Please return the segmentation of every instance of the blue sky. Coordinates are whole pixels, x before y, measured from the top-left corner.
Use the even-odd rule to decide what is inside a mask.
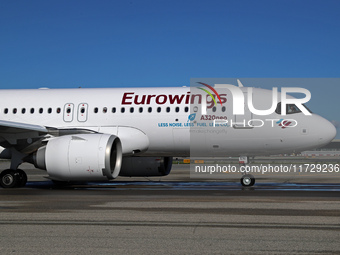
[[[87,87],[181,86],[190,84],[190,77],[257,77],[261,78],[274,77],[284,78],[289,77],[339,77],[340,61],[340,14],[340,1],[332,0],[312,1],[287,0],[281,1],[276,0],[198,1],[185,0],[177,1],[148,1],[117,1],[61,0],[55,1],[41,0],[0,0],[0,88],[36,88],[43,87],[58,88]],[[340,86],[333,82],[329,84],[323,84],[321,89],[319,83],[303,86],[312,91],[311,109],[340,125],[339,103]],[[319,111],[314,108],[323,105]]]

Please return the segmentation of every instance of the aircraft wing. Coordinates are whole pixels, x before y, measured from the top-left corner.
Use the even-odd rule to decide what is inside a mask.
[[[95,131],[90,130],[73,128],[69,129],[60,129],[52,127],[48,127],[40,125],[29,124],[17,122],[7,121],[0,120],[0,146],[4,148],[9,148],[13,147],[17,150],[24,153],[30,153],[34,151],[40,147],[45,139],[52,136],[57,136],[77,134],[91,133],[95,133]]]
[[[4,148],[11,148],[11,147],[15,148],[19,151],[29,153],[35,150],[41,146],[41,142],[46,136],[49,132],[48,128],[43,126],[23,123],[7,121],[0,120],[0,146]]]
[[[31,132],[37,133],[36,132],[44,133],[48,133],[48,129],[46,127],[38,125],[27,124],[23,123],[7,121],[0,120],[0,137],[6,136],[8,134],[14,134]]]

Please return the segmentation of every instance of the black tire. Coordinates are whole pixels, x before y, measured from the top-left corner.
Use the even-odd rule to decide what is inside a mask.
[[[18,182],[17,187],[24,187],[26,185],[27,181],[27,176],[25,172],[23,170],[19,169],[17,171],[19,175],[18,176]]]
[[[249,174],[242,176],[241,181],[242,186],[249,187],[254,185],[255,184],[255,180],[254,176],[253,176]]]
[[[5,170],[0,173],[0,186],[4,188],[13,188],[17,186],[18,184],[19,175],[17,171],[8,169],[9,170]]]

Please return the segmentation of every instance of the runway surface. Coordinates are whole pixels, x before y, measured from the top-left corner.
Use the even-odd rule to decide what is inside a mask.
[[[152,178],[151,182],[141,179],[120,178],[116,182],[101,184],[96,183],[80,184],[60,187],[45,179],[45,173],[25,166],[29,175],[28,186],[20,189],[0,189],[0,254],[172,254],[340,254],[340,192],[338,183],[329,184],[324,179],[321,183],[309,182],[297,183],[287,180],[279,180],[275,182],[269,178],[260,180],[253,188],[244,188],[236,181],[231,182],[218,180],[199,181],[191,180],[185,167],[175,165],[173,172],[167,178]]]

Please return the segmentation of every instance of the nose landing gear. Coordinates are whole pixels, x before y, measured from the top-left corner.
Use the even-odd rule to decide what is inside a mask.
[[[249,187],[254,185],[255,183],[255,179],[253,175],[247,174],[245,175],[243,175],[240,181],[243,187],[244,186]]]
[[[247,173],[243,172],[243,175],[241,179],[240,180],[240,184],[241,182],[242,186],[249,187],[253,186],[255,184],[255,180],[254,176],[250,174],[245,174]],[[247,156],[240,156],[239,159],[239,163],[244,166],[246,166],[249,162],[249,157]]]

